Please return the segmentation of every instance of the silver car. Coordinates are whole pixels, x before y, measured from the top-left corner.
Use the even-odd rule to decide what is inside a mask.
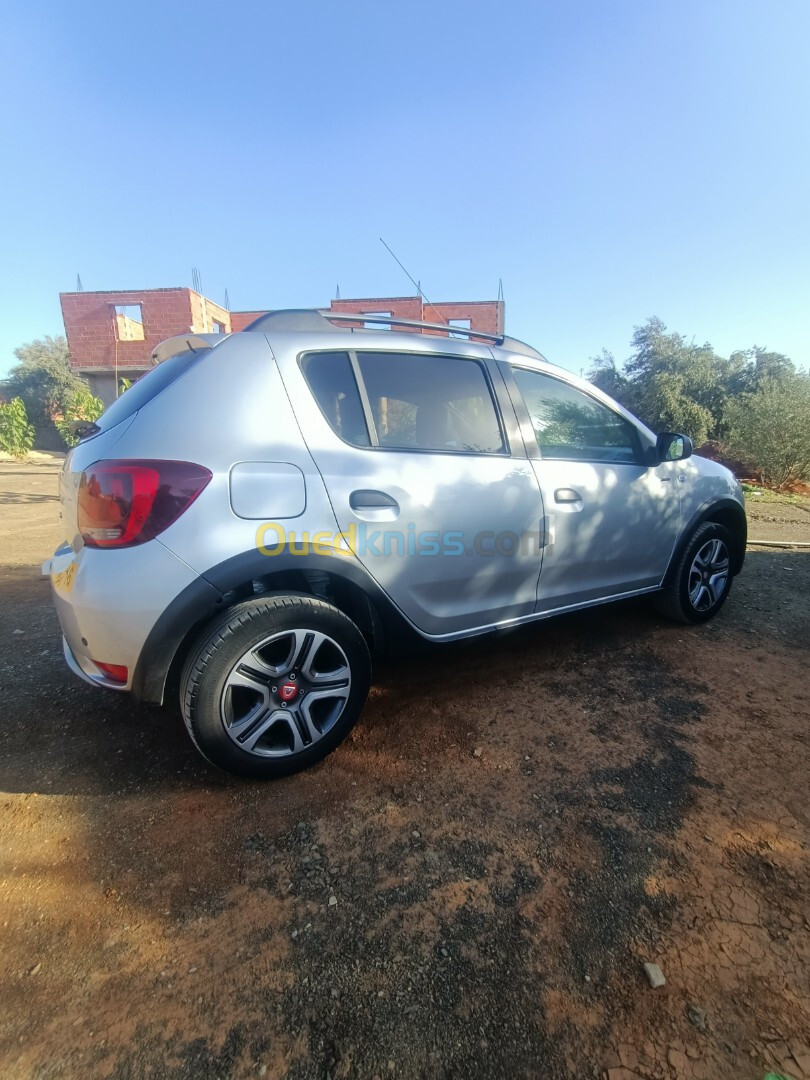
[[[323,758],[345,738],[362,711],[370,683],[372,658],[410,634],[441,643],[649,592],[662,612],[685,623],[700,623],[717,614],[745,557],[746,523],[742,490],[729,470],[693,454],[689,438],[675,433],[654,434],[613,400],[516,340],[470,331],[463,340],[443,327],[379,318],[380,329],[367,329],[354,317],[303,309],[269,313],[237,335],[183,335],[157,347],[154,368],[82,432],[61,473],[61,502],[67,539],[42,570],[50,575],[69,667],[86,682],[157,703],[176,691],[190,736],[207,760],[233,773],[266,779],[297,771]]]

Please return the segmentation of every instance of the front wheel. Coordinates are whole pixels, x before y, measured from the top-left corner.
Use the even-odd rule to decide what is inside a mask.
[[[705,522],[697,528],[687,544],[677,564],[670,587],[655,595],[654,602],[658,610],[667,617],[683,623],[696,624],[706,622],[716,614],[726,601],[732,583],[731,564],[731,539],[728,530],[717,523]]]
[[[181,681],[181,705],[187,729],[198,750],[213,764],[236,775],[270,780],[302,770],[327,756],[349,733],[362,711],[370,686],[370,659],[366,642],[356,625],[342,612],[325,602],[309,596],[274,596],[247,601],[232,608],[215,627],[211,628],[190,652]]]

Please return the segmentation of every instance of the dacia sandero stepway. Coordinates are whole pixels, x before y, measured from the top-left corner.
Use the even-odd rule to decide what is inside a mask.
[[[81,433],[61,472],[61,498],[66,540],[43,569],[50,576],[69,668],[90,684],[159,704],[175,688],[189,734],[207,760],[236,774],[270,779],[307,767],[338,747],[362,712],[371,680],[371,660],[403,631],[438,643],[477,635],[647,592],[664,614],[686,623],[704,623],[720,610],[745,556],[746,520],[741,487],[725,467],[693,455],[689,438],[674,432],[655,434],[609,397],[512,338],[373,316],[378,330],[330,311],[300,310],[267,313],[241,333],[174,337],[154,351],[155,366]]]

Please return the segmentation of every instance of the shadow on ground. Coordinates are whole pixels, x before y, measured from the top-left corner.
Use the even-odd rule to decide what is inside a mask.
[[[664,625],[643,601],[601,608],[466,645],[421,650],[379,670],[366,713],[349,741],[317,769],[272,785],[248,784],[217,773],[196,756],[173,709],[146,709],[78,682],[64,669],[46,585],[28,573],[7,574],[2,585],[0,787],[4,795],[2,920],[9,922],[0,957],[8,977],[0,994],[0,1060],[7,1075],[201,1078],[266,1074],[299,1077],[398,1075],[412,1077],[590,1076],[634,1053],[663,1075],[757,1077],[773,1058],[759,1032],[806,1039],[808,980],[802,917],[807,900],[806,722],[807,696],[801,668],[810,559],[799,555],[755,553],[721,617],[705,628]],[[652,994],[640,973],[643,959],[659,959],[671,979],[666,992]],[[704,1032],[689,1021],[690,1005],[711,1017]]]

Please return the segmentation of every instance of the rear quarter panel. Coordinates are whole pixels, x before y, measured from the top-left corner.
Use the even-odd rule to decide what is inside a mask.
[[[266,337],[256,332],[231,335],[142,409],[115,446],[116,457],[143,457],[193,461],[211,470],[213,479],[189,509],[159,537],[159,541],[199,574],[240,553],[257,549],[258,540],[266,538],[270,549],[279,533],[337,529],[331,507],[320,475],[300,432]],[[231,471],[239,464],[239,498],[231,497]],[[257,493],[253,508],[249,504],[249,491]],[[254,477],[249,485],[244,482],[246,473]],[[268,556],[268,572],[272,571],[272,556]],[[270,530],[259,531],[270,522]]]

